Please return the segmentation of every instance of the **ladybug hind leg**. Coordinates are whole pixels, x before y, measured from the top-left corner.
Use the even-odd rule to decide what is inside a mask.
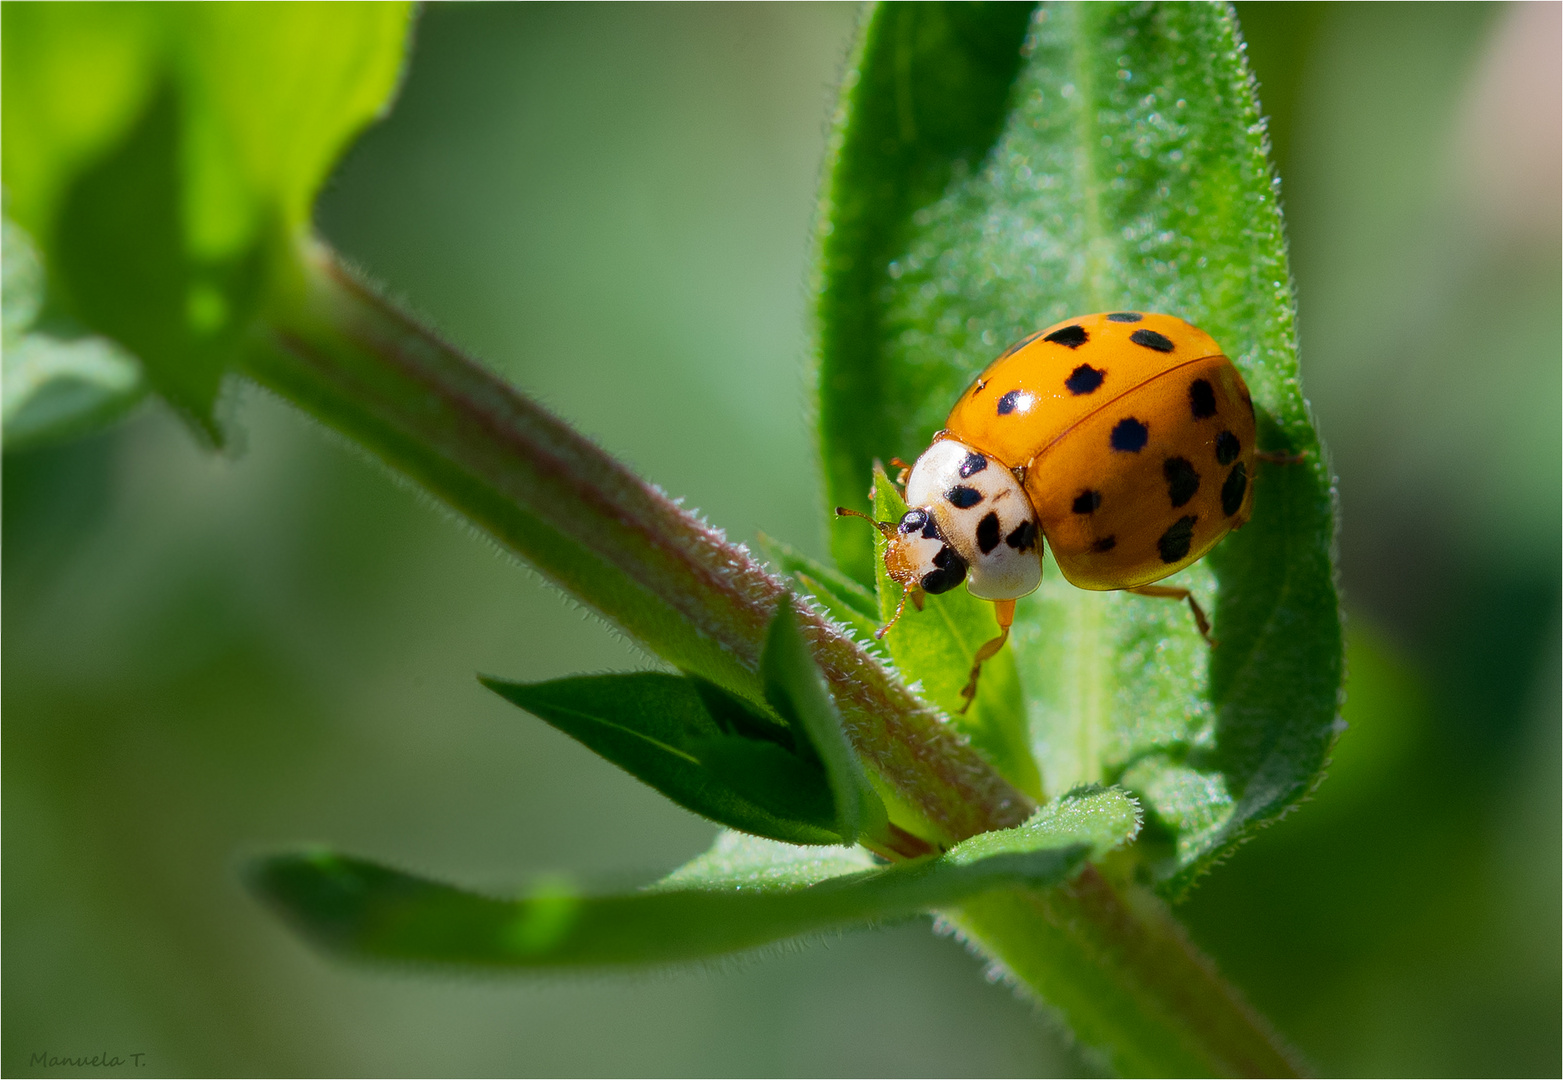
[[[1173,586],[1147,585],[1126,590],[1137,595],[1181,601],[1186,600],[1191,610],[1200,634],[1211,648],[1220,644],[1211,634],[1211,627],[1207,616],[1189,589]]]
[[[994,601],[996,619],[1000,631],[999,636],[983,644],[975,654],[968,682],[961,692],[964,703],[957,712],[964,715],[969,709],[974,700],[983,663],[997,654],[1007,641],[1013,621],[1015,606],[1015,600]]]

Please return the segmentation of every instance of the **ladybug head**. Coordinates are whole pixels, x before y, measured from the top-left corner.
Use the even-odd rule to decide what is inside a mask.
[[[889,576],[903,586],[911,600],[921,608],[922,593],[943,594],[965,581],[973,595],[990,600],[1012,600],[1032,592],[1041,581],[1041,535],[1029,498],[1013,473],[1000,463],[953,439],[938,438],[913,466],[906,482],[906,499],[911,508],[896,522],[877,522],[855,511],[837,507],[837,514],[865,517],[888,540],[883,559]]]
[[[941,594],[958,586],[966,578],[968,563],[944,538],[934,517],[926,508],[909,509],[898,522],[880,522],[848,508],[837,507],[838,515],[860,517],[870,521],[887,540],[884,559],[888,575],[907,590],[917,593]]]

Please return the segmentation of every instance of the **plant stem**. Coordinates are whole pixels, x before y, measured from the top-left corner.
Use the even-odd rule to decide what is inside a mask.
[[[1114,1073],[1131,1076],[1297,1076],[1301,1070],[1291,1051],[1194,946],[1163,903],[1143,887],[1131,884],[1115,887],[1095,866],[1088,866],[1070,885],[1048,890],[1012,889],[986,893],[945,916],[969,945],[1058,1014],[1081,1042],[1096,1051]]]
[[[404,474],[669,663],[710,679],[758,702],[763,700],[757,669],[766,631],[784,586],[749,555],[551,414],[404,314],[352,275],[327,247],[301,246],[245,358],[246,373]],[[836,698],[848,735],[863,758],[919,817],[931,840],[948,842],[1022,822],[1035,808],[877,661],[813,611],[799,609],[799,621]]]
[[[421,486],[665,660],[762,701],[757,671],[765,632],[784,585],[738,547],[513,388],[395,308],[351,274],[328,248],[313,242],[298,248],[245,357],[245,372]],[[1125,1072],[1291,1074],[1295,1068],[1261,1022],[1189,942],[1158,900],[1136,887],[1118,889],[1091,867],[1069,887],[1042,892],[1006,889],[967,903],[949,916],[961,932],[1063,1016],[1086,1043],[1102,1048],[1112,1066]],[[798,617],[858,751],[935,840],[948,842],[1021,823],[1034,806],[1007,783],[884,667],[816,613],[800,607]]]

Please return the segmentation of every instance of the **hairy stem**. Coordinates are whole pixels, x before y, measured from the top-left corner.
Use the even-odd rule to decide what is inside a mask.
[[[355,277],[321,244],[301,248],[288,286],[280,290],[246,357],[247,373],[413,480],[665,660],[760,702],[758,661],[782,584],[749,555],[534,402],[406,316]],[[882,666],[816,613],[800,609],[800,623],[832,688],[854,747],[940,842],[1023,822],[1034,807]]]

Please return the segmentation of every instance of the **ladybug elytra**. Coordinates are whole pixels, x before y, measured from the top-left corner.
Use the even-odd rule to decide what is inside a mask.
[[[904,587],[901,604],[881,635],[899,618],[908,598],[920,609],[924,593],[943,593],[965,582],[972,595],[993,601],[1000,635],[978,649],[963,697],[970,706],[983,661],[997,653],[1007,639],[1016,601],[1041,583],[1043,543],[1050,545],[1061,572],[1072,585],[1089,590],[1123,590],[1189,602],[1202,634],[1209,640],[1209,623],[1188,590],[1153,584],[1200,559],[1250,516],[1255,459],[1255,418],[1251,397],[1236,367],[1208,334],[1172,315],[1115,311],[1074,318],[1037,332],[1003,352],[963,393],[931,445],[903,475],[908,510],[899,522],[873,522],[888,541],[883,558],[890,577]]]

